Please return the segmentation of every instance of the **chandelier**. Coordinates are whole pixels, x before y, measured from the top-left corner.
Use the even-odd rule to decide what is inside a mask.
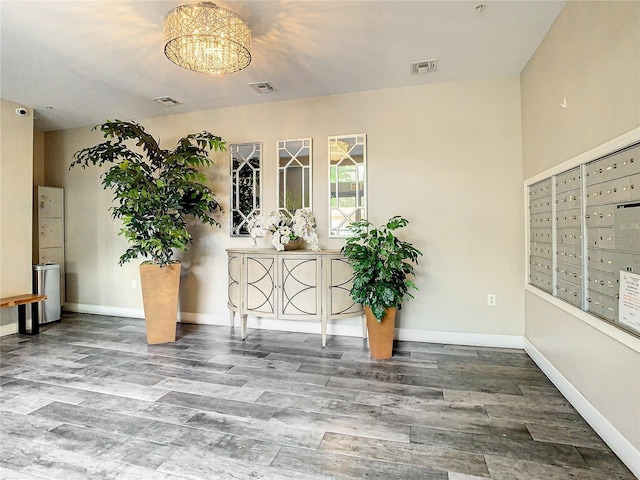
[[[181,67],[201,73],[216,74],[232,73],[246,68],[251,61],[250,45],[251,41],[251,32],[248,26],[233,12],[209,2],[203,2],[195,5],[183,5],[175,8],[167,13],[164,24],[165,54],[169,60]]]

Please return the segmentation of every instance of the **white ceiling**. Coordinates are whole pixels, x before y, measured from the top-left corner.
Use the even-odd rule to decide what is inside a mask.
[[[114,118],[131,119],[249,104],[421,84],[519,75],[564,5],[565,1],[482,1],[486,6],[480,14],[475,7],[481,1],[337,1],[278,0],[222,1],[216,3],[236,12],[252,29],[252,63],[243,71],[221,76],[204,75],[179,68],[163,56],[163,16],[174,7],[197,0],[171,1],[132,0],[88,1],[62,1],[0,0],[1,40],[1,97],[36,109],[36,129],[45,131],[92,125]],[[438,72],[422,75],[411,75],[410,62],[438,58]],[[261,95],[247,85],[259,81],[270,81],[277,91]],[[184,104],[168,108],[151,100],[160,96],[172,96]]]

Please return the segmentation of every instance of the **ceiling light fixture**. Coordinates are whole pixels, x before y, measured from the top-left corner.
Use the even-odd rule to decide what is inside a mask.
[[[168,59],[179,66],[196,72],[212,74],[221,74],[232,73],[246,68],[251,62],[250,46],[251,42],[251,32],[248,26],[233,12],[208,1],[192,5],[183,5],[175,8],[168,12],[165,18],[164,27],[165,46],[164,51]]]

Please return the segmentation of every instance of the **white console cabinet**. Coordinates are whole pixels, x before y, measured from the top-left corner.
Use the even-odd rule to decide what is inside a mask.
[[[249,314],[261,317],[288,320],[318,320],[321,324],[322,346],[326,346],[326,328],[328,320],[362,316],[363,324],[363,337],[366,337],[366,323],[361,305],[354,303],[349,294],[354,270],[338,250],[326,251],[299,250],[278,252],[271,249],[253,249],[228,249],[228,304],[230,311],[230,322],[233,327],[236,312],[241,316],[242,339],[246,339],[247,318]]]

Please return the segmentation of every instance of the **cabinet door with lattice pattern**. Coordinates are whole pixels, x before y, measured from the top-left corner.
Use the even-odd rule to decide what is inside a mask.
[[[258,316],[276,316],[276,255],[265,254],[263,255],[254,255],[246,256],[245,262],[246,274],[246,289],[245,294],[246,306],[245,310],[250,312]]]
[[[240,254],[230,253],[228,255],[228,307],[234,311],[239,311],[241,307],[240,303],[241,299],[241,277],[242,257]]]
[[[324,259],[326,263],[325,269],[326,271],[327,299],[326,306],[329,318],[353,317],[362,314],[362,305],[354,303],[351,297],[350,292],[353,283],[354,271],[347,259],[340,255],[338,256],[329,256]]]
[[[321,289],[321,261],[319,256],[301,255],[281,255],[280,260],[280,289],[278,293],[280,318],[287,319],[320,319],[322,314],[320,297]]]

